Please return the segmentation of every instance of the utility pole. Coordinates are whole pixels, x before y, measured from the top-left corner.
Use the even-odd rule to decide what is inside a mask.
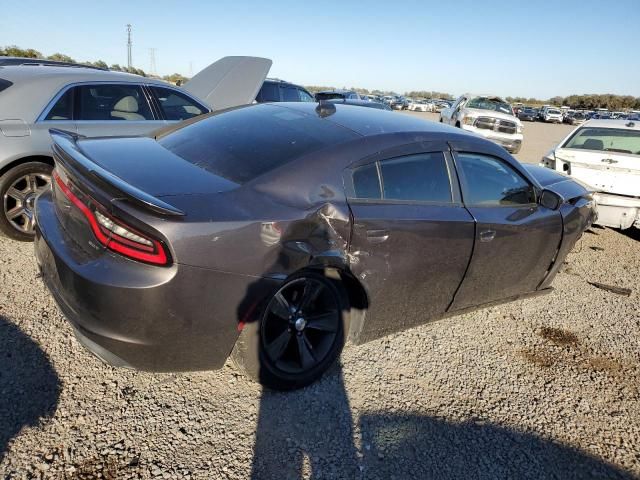
[[[150,74],[155,76],[156,75],[157,75],[156,69],[157,71],[156,64],[156,58],[155,54],[157,49],[155,48],[149,48],[150,60]]]
[[[132,27],[131,23],[126,25],[127,31],[127,63],[128,69],[132,69],[132,46],[131,35]]]

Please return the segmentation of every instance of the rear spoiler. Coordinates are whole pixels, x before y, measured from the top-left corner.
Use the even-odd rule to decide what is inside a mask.
[[[89,159],[80,149],[76,141],[84,136],[67,131],[56,129],[50,129],[49,132],[53,140],[53,150],[56,157],[62,164],[77,170],[83,174],[95,178],[134,202],[159,214],[175,216],[185,216],[184,212],[169,204],[131,185],[120,178]]]

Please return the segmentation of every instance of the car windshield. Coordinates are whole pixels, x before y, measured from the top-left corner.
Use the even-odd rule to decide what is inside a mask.
[[[467,105],[467,108],[472,108],[486,110],[491,110],[511,115],[514,114],[509,104],[497,98],[477,97],[471,100]]]
[[[640,155],[640,130],[623,129],[588,127],[584,127],[577,130],[575,134],[564,144],[562,148],[594,150],[599,151],[605,151],[629,154]]]
[[[558,115],[562,113],[558,110],[552,109],[551,109],[549,111],[548,109],[548,114],[551,114]]]

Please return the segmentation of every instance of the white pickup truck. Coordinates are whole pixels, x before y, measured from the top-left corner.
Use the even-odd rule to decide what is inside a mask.
[[[595,192],[594,197],[597,208],[597,219],[594,223],[614,228],[626,229],[631,227],[640,228],[640,122],[625,120],[589,120],[574,130],[556,147],[545,155],[540,164],[547,167],[564,173],[591,186]]]
[[[465,94],[458,98],[452,107],[443,109],[440,114],[440,122],[455,126],[482,136],[501,145],[512,154],[519,153],[523,140],[523,129],[521,121],[514,116],[512,108],[506,101],[499,97],[487,95],[479,95]]]

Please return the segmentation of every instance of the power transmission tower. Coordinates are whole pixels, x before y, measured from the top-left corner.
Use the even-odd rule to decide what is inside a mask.
[[[132,67],[132,46],[131,35],[132,27],[131,23],[126,25],[127,31],[127,64],[129,69],[133,68]]]
[[[150,62],[150,74],[153,75],[157,75],[156,69],[156,58],[155,54],[157,50],[156,48],[149,48]]]

